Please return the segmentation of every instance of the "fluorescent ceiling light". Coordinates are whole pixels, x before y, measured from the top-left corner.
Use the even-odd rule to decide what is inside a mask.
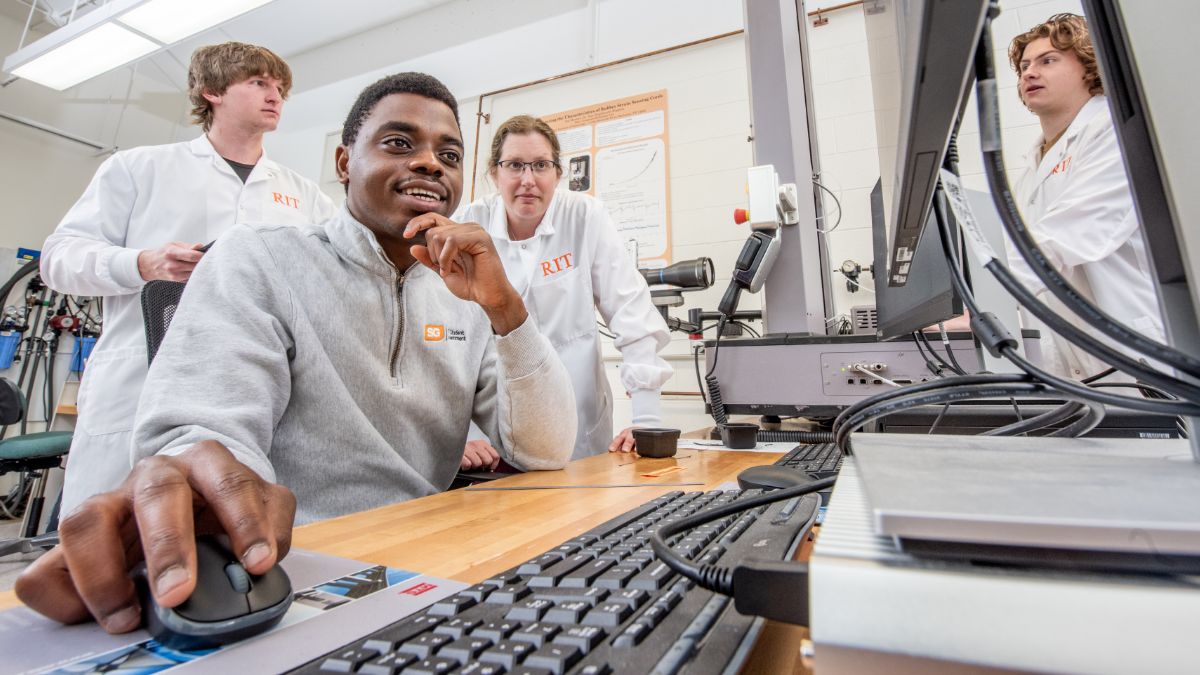
[[[4,61],[4,70],[17,76],[55,89],[62,90],[123,65],[266,4],[272,0],[112,0],[59,29],[7,56]]]
[[[20,66],[13,69],[12,74],[57,90],[63,90],[155,51],[161,46],[133,32],[110,23],[105,23],[72,39]]]
[[[119,16],[117,21],[166,44],[174,43],[265,4],[271,0],[151,0]]]

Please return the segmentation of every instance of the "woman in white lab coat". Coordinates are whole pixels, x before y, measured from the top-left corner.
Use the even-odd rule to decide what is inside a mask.
[[[92,495],[116,488],[129,472],[133,421],[148,365],[140,292],[149,278],[185,281],[202,254],[196,250],[238,223],[273,223],[291,225],[319,222],[333,215],[335,206],[314,183],[269,159],[262,148],[263,133],[274,129],[292,79],[288,65],[267,49],[238,42],[200,48],[192,57],[190,81],[194,116],[206,133],[189,142],[137,148],[116,153],[100,166],[88,187],[44,244],[39,269],[48,286],[63,293],[104,297],[103,333],[87,364],[78,397],[79,412],[65,477],[62,508],[64,514]],[[220,364],[196,364],[202,368],[219,368]]]
[[[1053,266],[1084,296],[1125,325],[1156,341],[1164,340],[1164,327],[1153,283],[1144,236],[1138,220],[1087,28],[1081,16],[1058,15],[1013,40],[1009,57],[1020,78],[1018,92],[1026,106],[1039,118],[1043,133],[1026,156],[1027,168],[1016,187],[1017,202],[1029,231]],[[1109,367],[1023,313],[1026,327],[1036,324],[1043,332],[1043,354],[1047,369],[1061,376],[1082,379]],[[1087,333],[1093,329],[1065,308],[1044,286],[1009,241],[1009,261],[1014,274],[1045,303]]]
[[[570,374],[575,388],[578,414],[578,432],[573,459],[611,451],[633,451],[632,427],[661,425],[660,392],[673,370],[657,353],[670,341],[666,324],[651,302],[647,285],[620,241],[614,224],[601,202],[585,194],[555,189],[563,173],[556,133],[542,120],[523,115],[508,120],[497,129],[492,144],[488,174],[499,192],[460,209],[455,220],[480,223],[491,235],[512,282],[542,331],[551,341]],[[614,343],[622,357],[619,378],[632,400],[632,426],[613,435],[612,395],[602,364],[596,317],[597,310],[615,337]],[[494,453],[473,429],[464,458],[464,468],[494,465]]]

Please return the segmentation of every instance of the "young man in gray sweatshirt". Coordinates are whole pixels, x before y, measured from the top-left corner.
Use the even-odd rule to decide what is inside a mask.
[[[575,408],[570,381],[554,350],[530,320],[487,234],[477,225],[451,222],[461,192],[463,150],[455,100],[440,82],[428,76],[408,73],[383,79],[363,91],[347,119],[336,158],[338,176],[347,189],[347,207],[330,221],[309,227],[238,227],[227,232],[197,267],[146,381],[135,428],[136,466],[120,489],[91,498],[61,523],[62,544],[28,568],[16,585],[19,597],[31,607],[64,623],[95,617],[110,633],[136,629],[141,611],[127,575],[140,539],[153,591],[162,606],[177,606],[195,587],[194,532],[224,531],[250,573],[262,573],[287,552],[293,521],[309,522],[425,495],[447,488],[457,468],[471,419],[503,440],[505,459],[524,469],[558,469],[569,460],[575,434]]]

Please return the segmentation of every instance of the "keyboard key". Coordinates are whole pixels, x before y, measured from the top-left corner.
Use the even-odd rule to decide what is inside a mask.
[[[479,657],[480,661],[500,664],[507,670],[513,670],[525,656],[536,649],[532,643],[509,640],[505,640],[486,650]]]
[[[549,552],[536,557],[519,566],[517,573],[524,575],[533,575],[541,573],[547,568],[562,560],[564,556],[556,552]]]
[[[664,563],[658,562],[650,565],[629,581],[628,587],[633,588],[647,590],[657,590],[663,587],[674,577],[674,572]]]
[[[553,639],[561,630],[559,626],[538,622],[519,630],[513,634],[512,639],[516,641],[526,642],[532,644],[536,647],[541,647]]]
[[[486,638],[473,636],[459,638],[445,645],[437,652],[438,656],[455,659],[460,662],[468,662],[477,658],[480,653],[492,646],[493,642]]]
[[[624,604],[635,610],[645,603],[650,596],[647,592],[639,589],[626,589],[621,591],[616,591],[609,595],[607,599],[608,602]]]
[[[623,603],[607,602],[589,612],[583,619],[584,625],[597,626],[608,628],[616,627],[626,619],[633,611],[629,605]]]
[[[492,621],[484,624],[472,631],[471,636],[486,638],[496,643],[506,639],[520,627],[520,623],[515,621]]]
[[[383,629],[373,636],[374,640],[386,641],[389,645],[388,649],[379,649],[380,653],[394,649],[396,645],[438,626],[443,622],[442,618],[426,615],[420,615],[402,623]]]
[[[586,588],[592,586],[595,579],[604,573],[607,569],[613,565],[613,562],[609,560],[595,560],[580,567],[564,576],[558,584],[563,587],[573,587]]]
[[[437,616],[453,616],[468,608],[478,604],[476,600],[470,597],[459,594],[439,601],[431,606],[428,611],[429,614]]]
[[[433,632],[438,633],[445,634],[456,640],[469,634],[477,627],[481,624],[481,621],[461,618],[455,618],[446,621],[435,628]]]
[[[572,626],[559,633],[553,640],[553,644],[564,644],[576,646],[585,655],[602,643],[607,634],[604,629],[594,626]]]
[[[612,644],[614,648],[628,648],[636,646],[651,632],[651,626],[647,624],[634,621],[629,625],[614,638]]]
[[[362,648],[376,651],[377,652],[383,654],[390,652],[394,649],[394,644],[391,640],[369,639],[362,643]]]
[[[622,588],[628,580],[639,572],[639,568],[631,565],[626,565],[622,564],[611,568],[594,580],[594,586],[613,589]]]
[[[457,671],[457,675],[503,675],[505,672],[505,668],[499,664],[475,661]]]
[[[529,581],[529,585],[533,587],[542,587],[557,586],[560,579],[577,568],[591,562],[594,558],[593,554],[580,552],[566,558],[548,568],[540,574],[533,576]]]
[[[557,604],[546,613],[542,620],[548,623],[575,625],[578,624],[583,615],[593,607],[585,602],[576,600]]]
[[[450,636],[442,634],[432,633],[426,633],[410,640],[398,646],[397,651],[404,653],[412,654],[420,659],[426,659],[433,655],[437,649],[454,640]]]
[[[488,579],[481,583],[484,585],[498,587],[508,586],[521,583],[523,577],[513,572],[505,572]]]
[[[526,666],[520,666],[511,671],[510,675],[553,675],[553,672],[545,668]]]
[[[335,656],[326,659],[321,668],[335,672],[355,672],[360,665],[379,656],[380,652],[369,648],[349,648],[341,651]]]
[[[557,553],[563,557],[573,555],[579,552],[584,547],[575,543],[564,543],[550,550],[552,552]]]
[[[393,651],[363,665],[359,668],[358,673],[365,675],[394,675],[400,672],[409,665],[417,661],[416,657],[410,654],[405,654]]]
[[[583,601],[594,607],[608,597],[610,591],[600,588],[547,588],[545,589],[535,589],[533,595],[534,599],[544,599],[556,603],[566,602],[576,600]]]
[[[663,607],[667,611],[673,609],[682,600],[682,594],[673,587],[655,597],[654,605]]]
[[[478,602],[482,602],[493,589],[494,587],[485,583],[481,583],[470,587],[460,592],[459,594],[473,599]]]
[[[596,542],[601,538],[593,534],[583,534],[567,541],[566,543],[576,543],[582,546],[587,546]]]
[[[523,585],[509,585],[498,588],[488,597],[487,602],[493,604],[515,604],[530,594],[530,589]]]
[[[459,666],[459,662],[455,660],[442,657],[431,657],[417,662],[405,668],[404,675],[440,675],[451,672]]]
[[[547,669],[556,675],[562,675],[583,657],[579,648],[572,645],[550,644],[542,647],[535,652],[526,657],[524,665],[528,667],[539,667]]]
[[[585,666],[578,671],[577,675],[609,675],[613,672],[606,662],[599,664],[589,664]]]
[[[513,606],[505,615],[505,619],[513,621],[526,621],[530,622],[539,620],[542,616],[553,604],[551,601],[542,599],[530,599]]]
[[[637,618],[637,622],[645,624],[650,628],[657,626],[667,614],[670,611],[665,606],[655,603],[649,607]]]

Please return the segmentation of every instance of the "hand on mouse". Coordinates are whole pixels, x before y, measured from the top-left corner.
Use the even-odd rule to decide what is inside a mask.
[[[196,533],[228,533],[232,549],[250,574],[263,574],[289,550],[296,499],[289,489],[265,481],[216,441],[205,441],[175,456],[159,455],[141,460],[117,490],[91,497],[59,523],[60,545],[33,563],[18,578],[15,588],[18,598],[31,608],[62,623],[77,623],[93,617],[111,634],[135,630],[141,622],[141,610],[129,572],[144,557],[152,591],[161,607],[175,607],[188,598],[196,586]]]

